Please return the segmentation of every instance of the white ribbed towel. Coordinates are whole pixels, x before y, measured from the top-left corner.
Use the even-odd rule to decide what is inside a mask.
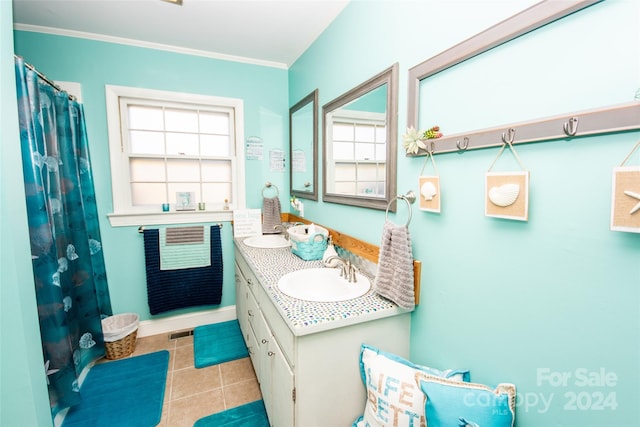
[[[274,225],[281,225],[281,207],[279,198],[277,196],[272,198],[263,198],[262,217],[262,230],[263,234],[276,234],[281,232],[283,230],[278,230],[274,229]]]
[[[159,228],[159,238],[160,270],[173,270],[191,268],[207,267],[211,265],[210,227],[197,226],[195,227],[179,227],[174,230],[165,228]]]
[[[379,255],[378,269],[374,282],[374,289],[379,295],[388,299],[405,309],[415,309],[415,303],[413,263],[412,249],[409,231],[406,225],[397,225],[387,220],[383,226],[382,240]]]

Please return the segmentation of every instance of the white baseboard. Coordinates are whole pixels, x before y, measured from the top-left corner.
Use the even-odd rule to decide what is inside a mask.
[[[211,310],[197,312],[160,319],[139,321],[137,337],[142,337],[172,332],[175,331],[192,329],[198,326],[222,322],[237,319],[236,310],[235,305]]]

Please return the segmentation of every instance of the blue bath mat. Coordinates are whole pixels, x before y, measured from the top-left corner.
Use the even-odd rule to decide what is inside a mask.
[[[194,330],[194,364],[196,368],[201,368],[242,358],[248,357],[248,351],[246,346],[237,320],[230,321],[196,327]]]
[[[199,419],[194,425],[194,427],[244,427],[248,426],[255,427],[269,427],[269,423],[263,401],[256,401]]]
[[[157,425],[161,419],[169,356],[169,352],[164,350],[158,352],[95,365],[90,370],[80,390],[82,398],[80,404],[69,409],[61,427],[114,427],[152,427]]]

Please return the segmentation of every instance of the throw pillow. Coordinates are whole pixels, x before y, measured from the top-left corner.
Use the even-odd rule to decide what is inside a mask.
[[[352,425],[357,426],[384,427],[391,426],[421,427],[425,425],[424,396],[416,384],[415,377],[416,371],[456,381],[469,381],[469,372],[465,370],[448,370],[442,371],[429,367],[415,364],[396,355],[382,351],[364,343],[361,347],[360,360],[360,367],[361,375],[367,394],[367,400],[363,416],[359,417]]]
[[[417,372],[415,376],[416,383],[426,397],[425,402],[425,410],[427,427],[473,426],[492,427],[513,427],[515,419],[515,406],[516,390],[515,385],[507,383],[501,383],[494,389],[483,384],[458,382],[421,372]]]

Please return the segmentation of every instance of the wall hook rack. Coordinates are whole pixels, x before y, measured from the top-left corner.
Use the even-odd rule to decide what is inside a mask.
[[[580,111],[488,128],[448,135],[438,138],[435,150],[430,153],[428,148],[420,149],[418,153],[407,153],[407,157],[414,157],[453,152],[459,152],[492,147],[498,147],[511,141],[513,145],[538,142],[548,142],[556,140],[564,140],[568,137],[578,136],[582,137],[609,133],[635,131],[640,129],[640,101],[636,100],[631,102],[593,109]],[[514,141],[516,129],[518,134],[518,140]],[[580,131],[578,134],[578,123]]]

